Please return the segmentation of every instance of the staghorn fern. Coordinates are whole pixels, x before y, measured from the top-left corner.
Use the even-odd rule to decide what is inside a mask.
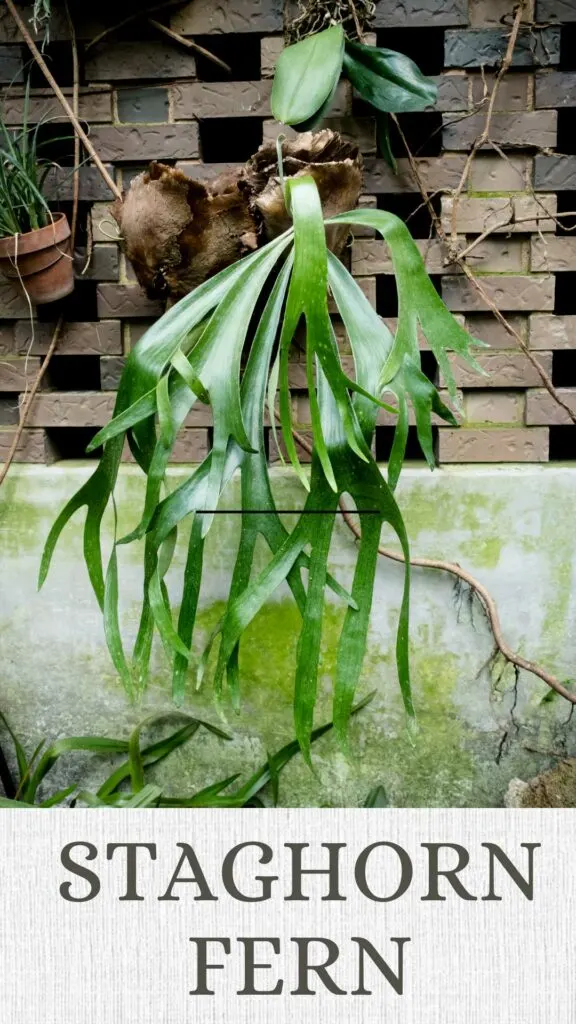
[[[311,177],[296,177],[285,182],[294,227],[258,251],[219,273],[180,301],[147,331],[128,359],[118,393],[114,418],[92,441],[90,448],[105,445],[98,469],[61,511],[47,539],[39,580],[44,582],[58,538],[72,514],[86,505],[84,552],[90,580],[103,611],[106,637],[112,659],[130,697],[137,698],[145,688],[154,631],[172,654],[173,699],[182,703],[192,661],[200,679],[208,658],[191,655],[201,578],[204,541],[225,488],[236,471],[240,472],[243,515],[240,541],[225,612],[208,647],[220,642],[214,680],[217,695],[228,693],[235,704],[240,700],[239,647],[244,631],[276,589],[286,580],[302,616],[294,684],[294,714],[297,740],[308,762],[316,699],[323,609],[328,588],[347,606],[339,642],[333,704],[334,729],[343,746],[365,651],[381,529],[385,522],[395,530],[406,560],[404,592],[399,614],[396,649],[399,682],[406,712],[413,718],[408,652],[409,588],[409,552],[406,531],[394,493],[406,449],[409,402],[413,406],[418,437],[427,462],[433,467],[431,412],[454,424],[453,416],[421,369],[417,333],[420,326],[436,357],[452,399],[457,394],[446,351],[453,350],[473,365],[469,336],[448,311],[426,273],[419,251],[402,220],[384,211],[355,211],[324,222],[317,189]],[[346,269],[326,250],[325,223],[365,224],[379,231],[391,250],[398,291],[398,328],[393,338]],[[308,493],[295,527],[289,533],[277,514],[264,449],[264,424],[267,390],[273,398],[278,386],[282,434],[290,460]],[[139,526],[128,536],[116,541],[105,573],[100,542],[101,519],[113,495],[125,438],[148,480]],[[174,442],[193,404],[209,400],[214,421],[213,448],[199,468],[165,498],[160,493]],[[145,537],[144,584],[140,624],[132,659],[125,655],[119,626],[117,546]],[[292,429],[288,369],[290,346],[301,318],[306,322],[306,363],[314,449],[309,480],[299,462]],[[339,497],[348,494],[361,514],[361,536],[350,594],[328,574],[328,557]],[[371,454],[371,443],[384,392],[396,398],[398,418],[386,481]],[[178,528],[188,516],[193,517],[178,620],[174,624],[164,579],[172,558]],[[354,357],[355,379],[348,378],[343,370],[328,310],[328,288],[342,318]],[[269,294],[243,370],[241,358],[254,311],[264,290]],[[257,536],[265,539],[271,558],[262,572],[252,572]]]

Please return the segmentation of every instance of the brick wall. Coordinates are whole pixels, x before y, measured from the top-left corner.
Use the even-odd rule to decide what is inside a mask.
[[[490,228],[492,233],[475,247],[470,260],[484,287],[551,376],[564,400],[576,409],[576,219],[556,217],[576,208],[576,0],[537,0],[529,25],[521,31],[512,66],[501,87],[490,133],[499,151],[487,147],[479,154],[456,213],[457,236],[467,245]],[[92,47],[89,42],[118,16],[111,10],[102,20],[73,8],[80,48],[82,79],[80,112],[104,161],[123,185],[152,158],[173,163],[201,179],[243,162],[264,139],[276,136],[269,105],[273,65],[282,43],[282,0],[195,0],[172,15],[172,29],[206,46],[232,65],[232,76],[139,21]],[[110,416],[125,355],[162,308],[143,294],[113,239],[114,226],[107,214],[108,189],[89,165],[82,167],[76,291],[56,308],[42,307],[32,327],[26,302],[0,283],[0,460],[10,446],[20,395],[41,365],[56,317],[63,311],[67,324],[25,430],[17,458],[23,462],[82,457],[86,442]],[[358,140],[365,160],[365,204],[392,210],[408,221],[435,282],[448,305],[489,348],[478,357],[488,376],[479,377],[456,365],[463,401],[462,430],[437,427],[440,462],[576,460],[576,427],[542,387],[538,373],[455,268],[447,265],[397,139],[399,174],[395,177],[376,153],[374,121],[343,82],[327,124]],[[436,209],[448,227],[452,227],[452,190],[456,187],[470,146],[485,124],[482,100],[505,51],[514,0],[379,0],[373,26],[378,43],[410,54],[439,84],[438,108],[400,119]],[[392,324],[397,309],[389,256],[385,244],[359,229],[349,253],[352,270],[379,313]],[[66,139],[59,108],[33,70],[32,117],[50,119],[42,130],[49,154],[61,165],[50,173],[49,190],[56,207],[70,211],[72,142]],[[22,64],[27,57],[4,7],[0,13],[0,72],[7,121],[18,125],[22,110]],[[209,409],[194,410],[175,452],[176,461],[198,461],[207,451],[210,426]],[[56,2],[47,56],[63,87],[72,85],[66,23]],[[307,403],[300,366],[293,363],[296,420],[306,429]],[[377,455],[386,459],[394,427],[384,412],[377,429]],[[423,351],[424,370],[437,381],[437,368],[431,353]],[[411,439],[408,453],[418,455]]]

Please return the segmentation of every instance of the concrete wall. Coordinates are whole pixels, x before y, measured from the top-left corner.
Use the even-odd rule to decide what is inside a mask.
[[[412,612],[412,666],[420,732],[410,739],[400,704],[392,650],[401,582],[399,566],[380,560],[362,692],[375,688],[378,696],[352,727],[357,762],[347,762],[330,736],[315,746],[316,777],[297,758],[282,777],[281,802],[288,805],[356,805],[374,784],[383,784],[393,805],[488,806],[500,805],[511,777],[529,778],[548,763],[533,750],[563,752],[570,743],[566,727],[569,710],[563,700],[540,704],[548,689],[529,675],[487,669],[493,645],[482,611],[448,576],[426,570],[415,571]],[[65,533],[45,589],[37,594],[36,579],[43,542],[56,512],[92,468],[86,464],[15,467],[0,492],[0,563],[3,569],[0,602],[0,707],[31,744],[43,736],[86,733],[126,734],[130,726],[154,709],[170,709],[168,671],[162,650],[156,652],[150,688],[141,707],[130,707],[112,668],[104,642],[100,613],[89,587],[82,559],[80,512]],[[563,466],[451,467],[434,472],[408,467],[399,489],[414,554],[457,560],[486,584],[497,601],[507,641],[527,657],[540,661],[563,680],[573,673],[576,660],[574,519],[576,472]],[[243,699],[241,715],[229,714],[230,744],[203,735],[162,767],[160,778],[167,789],[181,794],[237,770],[247,771],[292,737],[291,711],[293,659],[299,616],[284,592],[260,614],[245,641],[241,658]],[[210,537],[197,647],[219,615],[235,550],[237,520],[232,516],[219,516]],[[121,571],[122,627],[127,638],[133,634],[139,600],[141,550],[135,546],[124,549]],[[340,611],[333,604],[326,618],[319,722],[330,718],[330,692]],[[135,524],[142,495],[142,474],[133,467],[124,467],[117,492],[121,532]],[[332,557],[333,570],[343,582],[349,577],[354,544],[344,524],[337,526]],[[274,488],[282,507],[297,507],[303,495],[289,470],[274,470]],[[186,708],[218,721],[208,678],[203,691],[188,695]],[[183,555],[179,547],[169,582],[176,606]],[[80,761],[71,757],[58,779],[77,778]],[[227,507],[234,507],[238,496],[231,489]],[[174,480],[188,470],[171,470]]]

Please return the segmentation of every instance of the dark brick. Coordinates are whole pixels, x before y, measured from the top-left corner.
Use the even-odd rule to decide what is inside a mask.
[[[113,391],[117,390],[126,360],[121,356],[101,357],[100,364],[101,387],[103,391]]]
[[[112,393],[98,392],[54,392],[36,396],[32,404],[28,420],[29,426],[58,427],[100,427],[106,424],[112,416],[116,396]]]
[[[535,77],[535,108],[576,107],[576,71],[570,72],[547,72],[537,73]]]
[[[191,159],[199,155],[197,125],[193,122],[185,125],[133,126],[120,127],[114,126],[98,126],[92,129],[91,139],[102,159],[117,162],[130,162],[156,160]]]
[[[47,176],[44,185],[44,193],[51,202],[68,202],[72,201],[73,185],[72,169],[68,167],[52,167]],[[113,198],[111,193],[96,167],[81,167],[80,172],[80,200],[86,202],[109,200]],[[113,175],[113,169],[109,164],[106,169]]]
[[[576,22],[576,5],[573,0],[537,0],[536,5],[536,19],[540,22],[552,21],[567,22]]]
[[[6,45],[0,45],[0,83],[7,84],[21,83],[23,80],[23,51],[21,46],[17,45],[12,46]]]
[[[465,25],[468,23],[468,5],[467,0],[398,0],[394,4],[388,0],[377,0],[375,15],[371,23],[375,28],[422,27],[435,27]]]
[[[273,83],[269,80],[253,82],[235,82],[232,87],[230,82],[181,83],[176,85],[173,92],[175,120],[249,116],[270,116],[270,96]]]
[[[557,111],[542,110],[533,112],[517,113],[495,113],[491,120],[490,139],[501,146],[525,148],[532,147],[540,149],[555,146],[557,134]],[[478,114],[456,120],[444,114],[443,143],[446,149],[469,150],[484,129],[486,119],[485,114]],[[487,142],[483,148],[490,149],[490,142]]]
[[[117,103],[118,121],[125,123],[162,123],[168,121],[169,113],[169,100],[167,88],[156,87],[158,88],[143,88],[119,89],[117,93]]]
[[[536,155],[534,163],[534,186],[536,190],[576,191],[576,156],[554,155]]]
[[[433,108],[442,111],[462,111],[468,109],[468,79],[465,75],[453,74],[447,75],[436,76],[435,79],[438,89],[438,94],[437,101]]]
[[[474,29],[470,30],[447,30],[445,40],[445,64],[450,67],[478,67],[482,65],[494,66],[500,64],[506,52],[509,33],[503,29]],[[512,60],[512,66],[548,66],[558,64],[560,57],[560,33],[558,28],[552,27],[540,30],[525,29],[520,31]]]
[[[192,0],[189,4],[172,16],[171,23],[173,29],[185,35],[199,35],[224,32],[229,33],[268,33],[281,32],[283,28],[283,0]]]
[[[14,462],[38,463],[43,464],[46,460],[45,435],[44,430],[33,430],[25,428],[19,441],[14,458]],[[6,459],[14,438],[14,430],[0,430],[0,463]]]
[[[86,266],[87,253],[85,249],[77,250],[75,256],[75,275],[82,280],[118,281],[119,272],[119,261],[118,246],[113,243],[109,244],[98,244],[93,247],[89,264]]]
[[[122,353],[122,326],[119,320],[103,319],[97,322],[69,322],[64,324],[57,349],[58,355],[113,355]],[[39,322],[34,323],[34,337],[32,341],[32,330],[29,320],[17,320],[14,329],[16,353],[45,354],[52,339],[55,323]]]
[[[195,77],[196,71],[195,60],[191,53],[164,40],[154,40],[135,42],[112,42],[106,39],[106,43],[89,56],[86,63],[86,77],[88,81],[115,81],[157,79],[172,79],[182,77]]]
[[[149,299],[139,285],[125,285],[104,283],[98,286],[97,294],[98,298],[98,313],[99,317],[122,318],[157,317],[163,314],[162,304],[158,301]]]
[[[112,121],[112,92],[109,86],[100,85],[98,86],[82,88],[79,95],[79,117],[90,123],[103,123]],[[30,92],[28,107],[28,122],[51,121],[58,121],[68,124],[68,118],[60,103],[50,89],[36,89]],[[9,91],[3,99],[2,114],[5,124],[16,125],[23,124],[25,101],[25,94]],[[72,103],[72,89],[64,89],[63,91],[69,103]]]
[[[415,192],[420,191],[413,177],[408,160],[400,159],[398,163],[398,173],[394,174],[384,160],[376,158],[367,158],[364,163],[364,189],[369,194]],[[424,184],[428,191],[447,190],[456,188],[461,177],[465,162],[465,156],[460,154],[434,158],[423,158],[417,160],[420,175]]]

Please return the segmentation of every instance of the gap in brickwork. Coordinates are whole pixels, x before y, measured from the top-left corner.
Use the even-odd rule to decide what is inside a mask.
[[[557,195],[557,209],[559,213],[576,211],[576,192],[572,191],[560,191]],[[572,217],[561,218],[558,222],[556,229],[556,234],[561,235],[574,235],[576,228],[576,215]]]
[[[37,307],[36,313],[39,321],[44,322],[55,322],[61,314],[66,321],[94,321],[98,320],[97,297],[97,281],[77,280],[73,292],[65,298],[58,301]]]
[[[0,426],[8,426],[17,424],[19,416],[19,393],[7,392],[2,392],[0,399]]]
[[[385,210],[396,215],[407,224],[413,237],[420,239],[430,238],[434,233],[431,215],[420,194],[409,194],[383,193],[377,196],[377,208]],[[439,217],[441,212],[441,197],[437,195],[431,198],[431,205]]]
[[[259,81],[261,73],[261,36],[250,33],[244,33],[240,35],[229,34],[204,36],[195,36],[195,41],[230,66],[231,70],[230,74],[216,64],[200,54],[195,53],[197,79],[204,81]]]
[[[576,461],[576,426],[551,426],[549,432],[549,461]]]
[[[420,157],[440,156],[442,149],[442,115],[439,111],[403,114],[398,115],[398,119],[401,129],[411,153],[415,156]],[[393,122],[390,126],[390,140],[393,153],[398,158],[406,158],[406,148],[396,126]]]
[[[100,369],[100,360],[99,356],[82,355],[78,356],[62,356],[54,355],[51,360],[47,371],[45,380],[48,387],[57,391],[89,391],[100,390],[101,386]]]
[[[421,369],[424,374],[432,383],[437,384],[438,382],[438,364],[434,354],[430,351],[425,350],[420,352],[421,360]]]
[[[203,161],[207,163],[228,163],[243,162],[249,159],[258,149],[262,142],[262,118],[251,118],[227,118],[207,119],[199,122],[200,143]]]
[[[68,121],[49,121],[39,124],[37,134],[39,153],[41,158],[59,166],[70,166],[71,174],[74,160],[74,133]],[[89,132],[89,127],[86,122],[81,122],[82,126],[86,132]]]
[[[576,387],[576,350],[560,350],[553,352],[552,358],[552,382],[557,387]]]
[[[572,314],[576,314],[576,273],[573,272],[569,273],[564,272],[556,274],[555,280],[555,300],[554,313],[559,315]]]
[[[60,86],[65,87],[72,86],[74,78],[73,73],[72,53],[70,43],[65,41],[47,43],[43,48],[42,54],[49,69]],[[46,88],[47,84],[43,74],[36,62],[32,61],[28,64],[30,84],[31,88]]]
[[[382,317],[396,317],[398,314],[398,301],[395,280],[393,276],[381,274],[376,277],[376,307],[378,314]]]
[[[102,453],[101,447],[90,453],[86,453],[86,447],[98,432],[98,427],[58,427],[46,429],[47,445],[52,461],[84,459],[99,459]]]
[[[377,462],[388,462],[390,455],[394,437],[395,428],[391,426],[382,426],[376,428],[375,437],[375,453]],[[409,427],[405,458],[410,461],[417,461],[422,462],[424,458],[418,439],[415,427]],[[433,428],[433,441],[435,450],[437,446],[438,428]]]
[[[442,72],[444,64],[444,30],[440,28],[410,28],[384,29],[377,31],[377,46],[398,51],[413,59],[424,74],[429,75],[436,75]]]
[[[576,70],[576,23],[569,25],[563,25],[561,28],[560,65],[560,70]]]
[[[576,109],[558,109],[558,124],[557,151],[564,154],[576,154]]]

